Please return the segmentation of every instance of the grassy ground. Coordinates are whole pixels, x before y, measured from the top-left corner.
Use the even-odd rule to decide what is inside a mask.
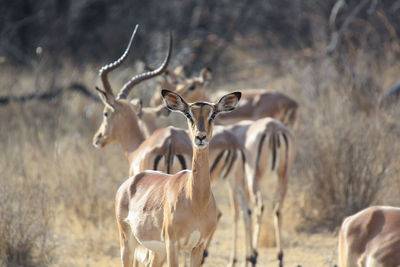
[[[211,88],[227,90],[241,90],[245,88],[263,88],[284,92],[298,101],[300,106],[300,125],[296,132],[298,150],[289,185],[289,190],[283,213],[283,240],[286,266],[333,266],[336,262],[336,230],[342,219],[359,208],[377,203],[396,205],[400,204],[396,190],[400,184],[396,163],[399,159],[398,138],[400,133],[397,117],[398,109],[379,109],[379,100],[385,88],[396,82],[400,66],[390,53],[379,62],[361,53],[353,74],[341,70],[332,58],[308,53],[270,57],[250,54],[242,55],[225,68],[217,68]],[[97,151],[91,144],[92,137],[100,122],[102,105],[75,93],[67,93],[61,98],[43,102],[33,101],[21,105],[15,103],[0,107],[0,200],[0,266],[119,266],[119,240],[114,215],[114,196],[118,186],[127,178],[128,164],[117,144]],[[88,66],[79,68],[67,67],[47,72],[43,70],[33,73],[9,67],[2,72],[0,91],[2,95],[44,92],[49,88],[66,86],[74,80],[86,84],[92,91],[97,79],[97,69]],[[216,185],[216,198],[223,215],[212,243],[206,266],[225,266],[231,251],[232,222],[228,195],[222,183]],[[259,258],[260,266],[277,266],[271,221],[267,211],[264,219]],[[132,75],[133,69],[126,69],[110,78],[116,88]],[[144,84],[132,92],[132,96],[149,97],[151,90],[144,91]],[[239,245],[239,255],[244,254],[243,247]],[[265,189],[266,200],[270,193]],[[244,236],[240,230],[239,241]],[[230,55],[239,53],[231,50]]]

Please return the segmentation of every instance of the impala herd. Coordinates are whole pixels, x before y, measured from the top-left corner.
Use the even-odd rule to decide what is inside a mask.
[[[167,70],[172,50],[172,35],[170,35],[169,49],[163,63],[158,68],[133,77],[121,89],[115,97],[108,79],[108,74],[120,66],[126,59],[130,51],[138,26],[136,26],[126,49],[119,59],[101,68],[99,73],[104,89],[96,88],[104,105],[103,120],[93,139],[95,147],[103,147],[112,142],[120,144],[130,165],[128,178],[118,189],[115,200],[115,213],[120,237],[121,259],[123,266],[161,266],[166,262],[171,266],[176,266],[190,258],[190,266],[200,266],[208,254],[207,250],[221,215],[211,189],[211,184],[218,180],[226,180],[233,212],[233,249],[228,265],[234,266],[237,261],[237,231],[240,214],[243,220],[246,256],[242,264],[256,266],[258,254],[257,248],[265,204],[262,198],[261,180],[274,181],[276,185],[272,199],[273,219],[279,266],[283,266],[283,252],[281,234],[282,208],[289,183],[289,175],[295,156],[295,137],[293,133],[298,121],[298,103],[284,94],[262,90],[248,90],[211,96],[205,88],[212,75],[210,69],[203,69],[199,77],[186,78],[180,66],[172,72]],[[391,207],[371,207],[345,219],[339,233],[339,263],[341,267],[366,266],[394,267],[400,265],[400,209]],[[128,95],[135,85],[162,74],[164,79],[150,103],[153,107],[144,107],[140,99],[127,100]],[[171,111],[181,113],[187,118],[188,130],[173,127],[157,128],[158,122]]]

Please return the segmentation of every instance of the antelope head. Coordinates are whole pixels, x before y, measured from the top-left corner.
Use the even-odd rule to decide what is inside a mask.
[[[205,87],[208,84],[212,77],[212,73],[210,68],[204,68],[201,72],[199,76],[188,79],[185,80],[184,83],[178,84],[176,88],[176,93],[180,94],[182,96],[186,99],[191,102],[198,101],[204,101],[208,99],[206,95]]]
[[[206,95],[205,88],[211,79],[212,77],[211,68],[205,68],[201,71],[200,75],[196,77],[188,78],[183,74],[183,67],[178,67],[172,72],[166,71],[164,74],[165,78],[161,85],[163,89],[167,89],[173,91],[177,93],[186,99],[190,102],[200,101],[204,101],[208,99]],[[162,103],[162,99],[160,95],[156,94],[151,101],[152,105],[158,105]]]
[[[227,112],[233,110],[236,106],[241,96],[241,92],[236,92],[225,95],[217,103],[197,102],[189,104],[178,94],[168,90],[162,90],[161,94],[164,100],[165,105],[171,110],[180,112],[187,117],[189,135],[196,149],[202,149],[207,148],[212,136],[214,120],[217,115],[222,112]]]
[[[127,99],[127,97],[134,86],[144,81],[160,74],[167,68],[169,62],[172,49],[172,34],[170,34],[170,40],[168,53],[161,66],[154,70],[137,75],[130,79],[121,89],[116,97],[114,95],[112,91],[111,86],[108,80],[108,73],[117,68],[125,61],[130,51],[134,37],[138,29],[138,25],[136,25],[127,47],[125,51],[120,58],[113,62],[102,67],[99,72],[103,86],[103,89],[96,87],[96,89],[104,105],[103,116],[102,122],[99,128],[93,138],[93,145],[97,147],[103,147],[108,144],[121,139],[131,129],[135,130],[138,136],[142,134],[138,132],[139,126],[135,106],[130,103]]]

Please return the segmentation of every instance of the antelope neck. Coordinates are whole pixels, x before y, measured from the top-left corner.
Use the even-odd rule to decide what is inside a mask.
[[[199,206],[204,206],[208,204],[211,194],[210,181],[209,156],[209,148],[207,147],[203,149],[197,149],[194,145],[193,147],[192,172],[189,181],[189,194],[192,200]]]
[[[128,160],[131,161],[131,156],[135,150],[139,147],[141,143],[145,140],[145,136],[137,121],[139,121],[138,120],[137,116],[136,118],[129,118],[128,122],[124,126],[121,130],[122,131],[120,135],[120,143]]]

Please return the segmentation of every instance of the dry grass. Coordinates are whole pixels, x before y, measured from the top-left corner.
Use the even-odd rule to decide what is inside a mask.
[[[396,138],[399,134],[396,109],[390,112],[380,109],[377,104],[382,88],[397,80],[395,69],[400,69],[390,56],[376,64],[370,64],[372,59],[365,55],[359,55],[356,75],[343,70],[334,59],[323,56],[295,56],[288,54],[276,54],[271,62],[276,62],[278,57],[286,58],[278,66],[268,64],[267,56],[257,58],[257,63],[251,61],[255,54],[242,54],[243,59],[226,72],[216,71],[225,75],[214,82],[213,87],[232,90],[253,87],[283,91],[300,102],[300,126],[296,134],[298,141],[297,159],[290,180],[290,186],[283,213],[283,231],[284,245],[287,250],[287,261],[292,264],[300,263],[311,266],[328,266],[334,264],[335,238],[330,234],[308,236],[310,232],[300,230],[320,229],[324,231],[336,227],[346,215],[373,203],[390,204],[400,204],[394,189],[390,190],[388,184],[400,184],[395,163],[399,160]],[[115,144],[102,150],[95,150],[90,143],[100,119],[102,106],[76,94],[67,94],[62,99],[46,102],[32,102],[20,105],[16,104],[0,107],[0,147],[2,152],[0,159],[0,265],[109,266],[119,265],[119,244],[113,209],[114,193],[128,173],[128,165],[119,147]],[[72,81],[79,81],[92,87],[95,82],[97,72],[94,68],[80,69],[65,67],[54,73],[50,71],[39,79],[35,75],[18,70],[9,70],[2,73],[1,82],[2,94],[44,91],[50,86],[66,85]],[[223,219],[213,242],[211,255],[206,266],[218,266],[225,265],[231,249],[231,220],[226,191],[217,189],[217,200],[224,213]],[[270,212],[266,211],[264,227],[261,238],[261,266],[276,266],[274,249],[264,248],[273,246],[274,238]],[[245,68],[241,70],[242,62],[249,62]],[[125,71],[123,76],[122,80],[131,75]],[[312,260],[308,257],[312,254],[319,254]],[[371,67],[379,64],[379,71]],[[269,192],[264,190],[267,201]]]
[[[365,69],[369,62],[365,62],[361,71],[353,73],[343,72],[336,64],[323,58],[297,75],[303,80],[303,84],[298,84],[307,92],[306,98],[302,97],[301,126],[299,136],[299,151],[296,166],[297,172],[303,179],[303,186],[307,186],[307,192],[302,210],[303,217],[308,221],[308,226],[314,229],[319,227],[332,229],[338,226],[344,217],[354,213],[374,203],[388,203],[388,195],[384,193],[387,189],[387,185],[394,181],[398,172],[396,164],[399,158],[398,148],[396,142],[399,132],[399,124],[389,116],[387,112],[379,107],[382,88],[378,86],[380,77],[374,68]],[[360,57],[359,64],[371,59]]]
[[[46,102],[35,101],[21,105],[17,104],[1,107],[1,150],[5,153],[1,153],[0,202],[0,265],[12,266],[85,265],[81,259],[80,263],[73,263],[77,258],[73,255],[84,255],[85,263],[91,255],[96,255],[100,251],[112,251],[114,256],[118,247],[116,230],[114,226],[113,211],[113,198],[117,187],[127,176],[127,164],[116,146],[106,149],[106,154],[96,151],[91,145],[91,137],[97,124],[102,107],[75,94],[68,94],[64,98]],[[23,84],[7,75],[1,82],[7,83],[3,88],[11,87]],[[22,93],[29,92],[28,88],[23,88],[16,91]],[[30,76],[25,76],[27,81],[35,79]]]

